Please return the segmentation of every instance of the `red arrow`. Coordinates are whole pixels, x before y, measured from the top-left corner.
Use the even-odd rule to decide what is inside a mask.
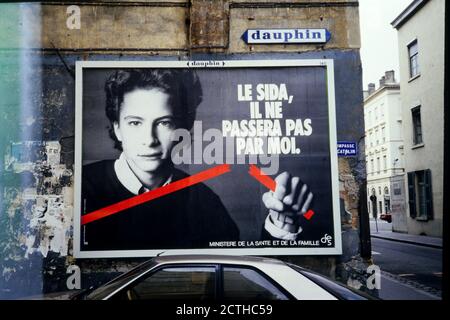
[[[261,170],[261,169],[256,166],[252,164],[251,166],[250,164],[249,174],[252,176],[262,184],[272,191],[274,192],[275,191],[276,183],[272,178],[264,174]]]
[[[81,225],[87,224],[138,205],[177,191],[182,189],[199,183],[216,177],[231,171],[229,164],[223,164],[182,179],[171,183],[167,185],[133,197],[84,215],[81,218]]]
[[[308,220],[310,220],[314,214],[314,211],[312,210],[310,210],[306,212],[303,216]]]
[[[249,174],[252,176],[262,184],[272,191],[274,192],[276,187],[276,182],[270,177],[264,174],[261,169],[256,166],[252,164],[251,166],[250,164]],[[313,210],[308,210],[303,216],[308,220],[310,220],[314,214],[315,214]]]

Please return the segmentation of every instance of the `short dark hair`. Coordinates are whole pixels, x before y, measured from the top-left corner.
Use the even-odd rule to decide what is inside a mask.
[[[123,69],[113,72],[108,78],[105,84],[106,100],[106,115],[110,121],[109,134],[115,143],[115,148],[122,150],[121,142],[117,138],[114,132],[113,123],[119,121],[120,110],[126,93],[130,92],[136,89],[157,89],[169,95],[169,103],[173,107],[174,115],[180,120],[179,127],[189,130],[192,128],[196,115],[196,110],[202,99],[202,89],[201,84],[197,75],[194,70],[180,69],[160,69],[146,68],[144,69]]]

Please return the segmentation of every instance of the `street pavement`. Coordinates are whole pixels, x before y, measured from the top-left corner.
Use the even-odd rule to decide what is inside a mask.
[[[380,299],[385,300],[441,300],[441,295],[436,293],[432,293],[428,290],[414,283],[404,282],[400,279],[396,277],[391,274],[382,272],[381,277],[381,287],[378,293]]]
[[[430,237],[409,235],[392,232],[391,228],[391,224],[381,220],[375,221],[370,221],[372,237],[372,256],[374,263],[380,267],[381,271],[381,288],[379,291],[380,298],[388,300],[436,300],[441,299],[442,279],[442,239]]]
[[[424,246],[442,249],[442,238],[414,235],[396,232],[392,232],[392,224],[379,219],[375,220],[370,220],[371,237],[376,238],[396,241],[399,242],[414,244]]]

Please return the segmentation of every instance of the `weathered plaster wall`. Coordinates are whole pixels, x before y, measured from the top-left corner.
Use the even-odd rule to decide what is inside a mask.
[[[240,3],[238,2],[231,5],[230,16],[230,51],[235,52],[299,52],[317,50],[323,50],[336,48],[357,49],[360,47],[358,8],[355,6],[356,2],[348,2],[347,6],[329,7],[324,7],[323,4],[317,3],[313,5],[310,3],[306,4],[299,2],[295,5],[276,7],[259,7],[258,2],[252,3]],[[332,34],[330,41],[326,44],[297,45],[293,44],[285,45],[248,45],[240,39],[243,33],[248,29],[253,28],[327,28]]]
[[[118,2],[116,4],[96,2],[92,4],[77,4],[80,9],[81,29],[69,29],[65,24],[69,15],[65,12],[70,3],[28,4],[22,10],[22,19],[26,20],[27,27],[24,31],[30,34],[31,41],[24,44],[20,37],[16,38],[4,32],[3,36],[9,41],[0,41],[0,48],[38,48],[50,49],[57,48],[61,49],[74,50],[120,51],[124,49],[131,50],[166,50],[173,51],[186,49],[188,45],[189,14],[188,2],[184,1],[180,2]],[[5,28],[11,29],[16,27],[17,21],[8,18],[5,23]]]
[[[0,152],[2,159],[1,173],[0,258],[1,275],[0,280],[0,297],[11,297],[40,292],[64,289],[67,265],[70,259],[72,246],[73,210],[73,116],[73,91],[74,81],[64,66],[44,64],[40,53],[22,56],[12,52],[1,52],[0,57],[2,71],[8,70],[0,76],[16,84],[18,90],[12,95],[8,93],[8,86],[0,85],[3,98],[0,104],[1,134]],[[3,68],[5,64],[12,65],[17,62],[20,71],[7,67]],[[30,86],[23,86],[25,80]]]
[[[74,68],[76,60],[224,59],[307,59],[326,58],[335,60],[335,79],[338,140],[361,141],[364,131],[362,107],[361,66],[359,54],[359,27],[357,1],[215,1],[193,0],[191,4],[187,1],[122,1],[81,5],[81,30],[68,30],[65,23],[67,3],[47,5],[31,4],[20,9],[12,5],[0,14],[0,25],[5,27],[0,34],[0,93],[6,97],[0,101],[0,116],[2,135],[0,139],[1,208],[0,223],[0,299],[66,289],[67,267],[75,263],[82,269],[82,287],[99,284],[145,259],[90,259],[74,260],[72,256],[73,214],[74,108]],[[343,158],[339,160],[340,191],[344,254],[340,256],[318,257],[278,257],[312,268],[349,283],[363,282],[365,263],[360,257],[360,192],[365,180],[364,149],[360,148],[359,158]],[[327,27],[334,35],[328,44],[320,46],[259,46],[247,47],[240,37],[248,27],[275,28],[282,27]],[[16,40],[24,37],[24,32],[29,39],[25,42]],[[29,34],[23,24],[33,27]]]

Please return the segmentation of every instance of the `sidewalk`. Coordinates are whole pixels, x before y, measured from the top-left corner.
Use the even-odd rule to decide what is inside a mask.
[[[371,237],[400,242],[429,247],[435,248],[442,249],[442,242],[443,244],[442,238],[433,237],[427,236],[413,235],[395,232],[382,227],[377,232],[374,226],[374,222],[372,220],[370,224],[371,226]]]
[[[381,273],[381,287],[378,291],[379,298],[383,300],[441,300],[442,298],[440,295],[434,294],[409,284],[409,283],[400,277],[383,271]]]

